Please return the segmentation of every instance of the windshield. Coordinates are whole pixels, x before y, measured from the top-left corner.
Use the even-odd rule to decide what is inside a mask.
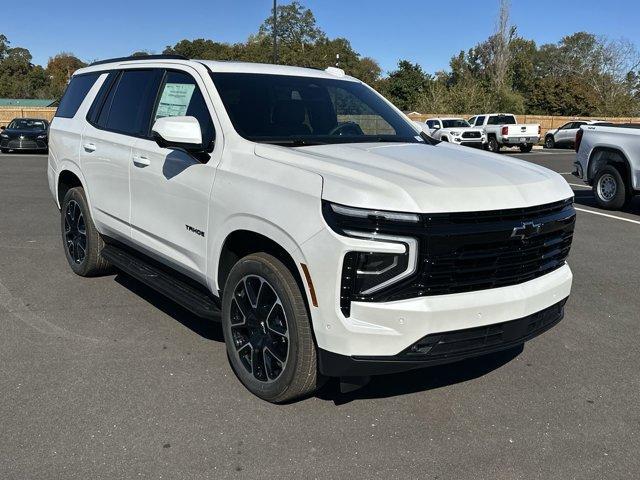
[[[344,80],[309,77],[247,73],[213,73],[212,78],[236,131],[244,137],[252,141],[293,146],[335,143],[370,142],[411,142],[416,143],[424,141],[404,117],[399,114],[374,92],[359,82]]]
[[[7,129],[32,130],[46,130],[45,122],[41,120],[21,119],[15,119],[8,125]]]
[[[469,123],[466,121],[462,119],[452,119],[450,120],[442,120],[443,126],[443,128],[463,128],[470,127]]]

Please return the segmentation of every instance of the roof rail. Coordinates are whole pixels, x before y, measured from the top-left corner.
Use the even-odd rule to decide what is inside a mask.
[[[161,54],[157,55],[149,55],[133,56],[112,58],[98,61],[92,63],[88,66],[92,66],[122,61],[139,60],[156,60],[167,59],[186,60],[190,60],[186,57],[181,55],[171,54]]]

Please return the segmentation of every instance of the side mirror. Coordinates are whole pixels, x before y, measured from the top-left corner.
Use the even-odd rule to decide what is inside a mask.
[[[191,116],[175,116],[173,117],[163,117],[156,120],[152,128],[152,134],[154,139],[159,146],[165,148],[180,148],[192,152],[199,152],[205,150],[202,142],[202,136],[200,124],[196,118]]]

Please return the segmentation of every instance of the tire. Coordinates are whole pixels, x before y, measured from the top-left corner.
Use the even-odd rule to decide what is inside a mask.
[[[555,141],[553,136],[552,135],[548,135],[547,137],[546,135],[544,146],[545,148],[550,149],[555,148]]]
[[[320,387],[323,380],[318,372],[316,350],[311,325],[303,295],[292,273],[280,260],[266,253],[255,253],[240,259],[231,270],[225,285],[222,302],[222,326],[229,360],[232,368],[243,385],[256,396],[273,403],[288,402],[308,395]]]
[[[82,187],[76,187],[69,190],[64,197],[61,208],[61,229],[63,246],[67,260],[71,268],[77,275],[85,277],[97,276],[109,273],[111,265],[100,255],[105,243],[96,229],[91,217],[84,191]]]
[[[500,150],[500,145],[495,137],[490,137],[488,140],[488,150],[494,153],[498,153]]]
[[[594,179],[593,188],[594,195],[597,203],[601,208],[612,210],[617,210],[621,209],[631,201],[631,193],[629,188],[625,183],[620,171],[612,165],[607,165],[598,171]]]
[[[531,152],[532,148],[533,148],[533,144],[527,144],[519,146],[520,152],[525,153]]]

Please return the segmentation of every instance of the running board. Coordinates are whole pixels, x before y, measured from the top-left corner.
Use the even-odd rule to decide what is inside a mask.
[[[180,279],[181,275],[177,273],[174,275],[157,265],[152,261],[147,260],[143,257],[114,245],[105,245],[101,253],[102,257],[120,270],[136,279],[195,314],[204,318],[215,318],[220,311],[219,301],[203,287],[192,285],[193,281]]]

